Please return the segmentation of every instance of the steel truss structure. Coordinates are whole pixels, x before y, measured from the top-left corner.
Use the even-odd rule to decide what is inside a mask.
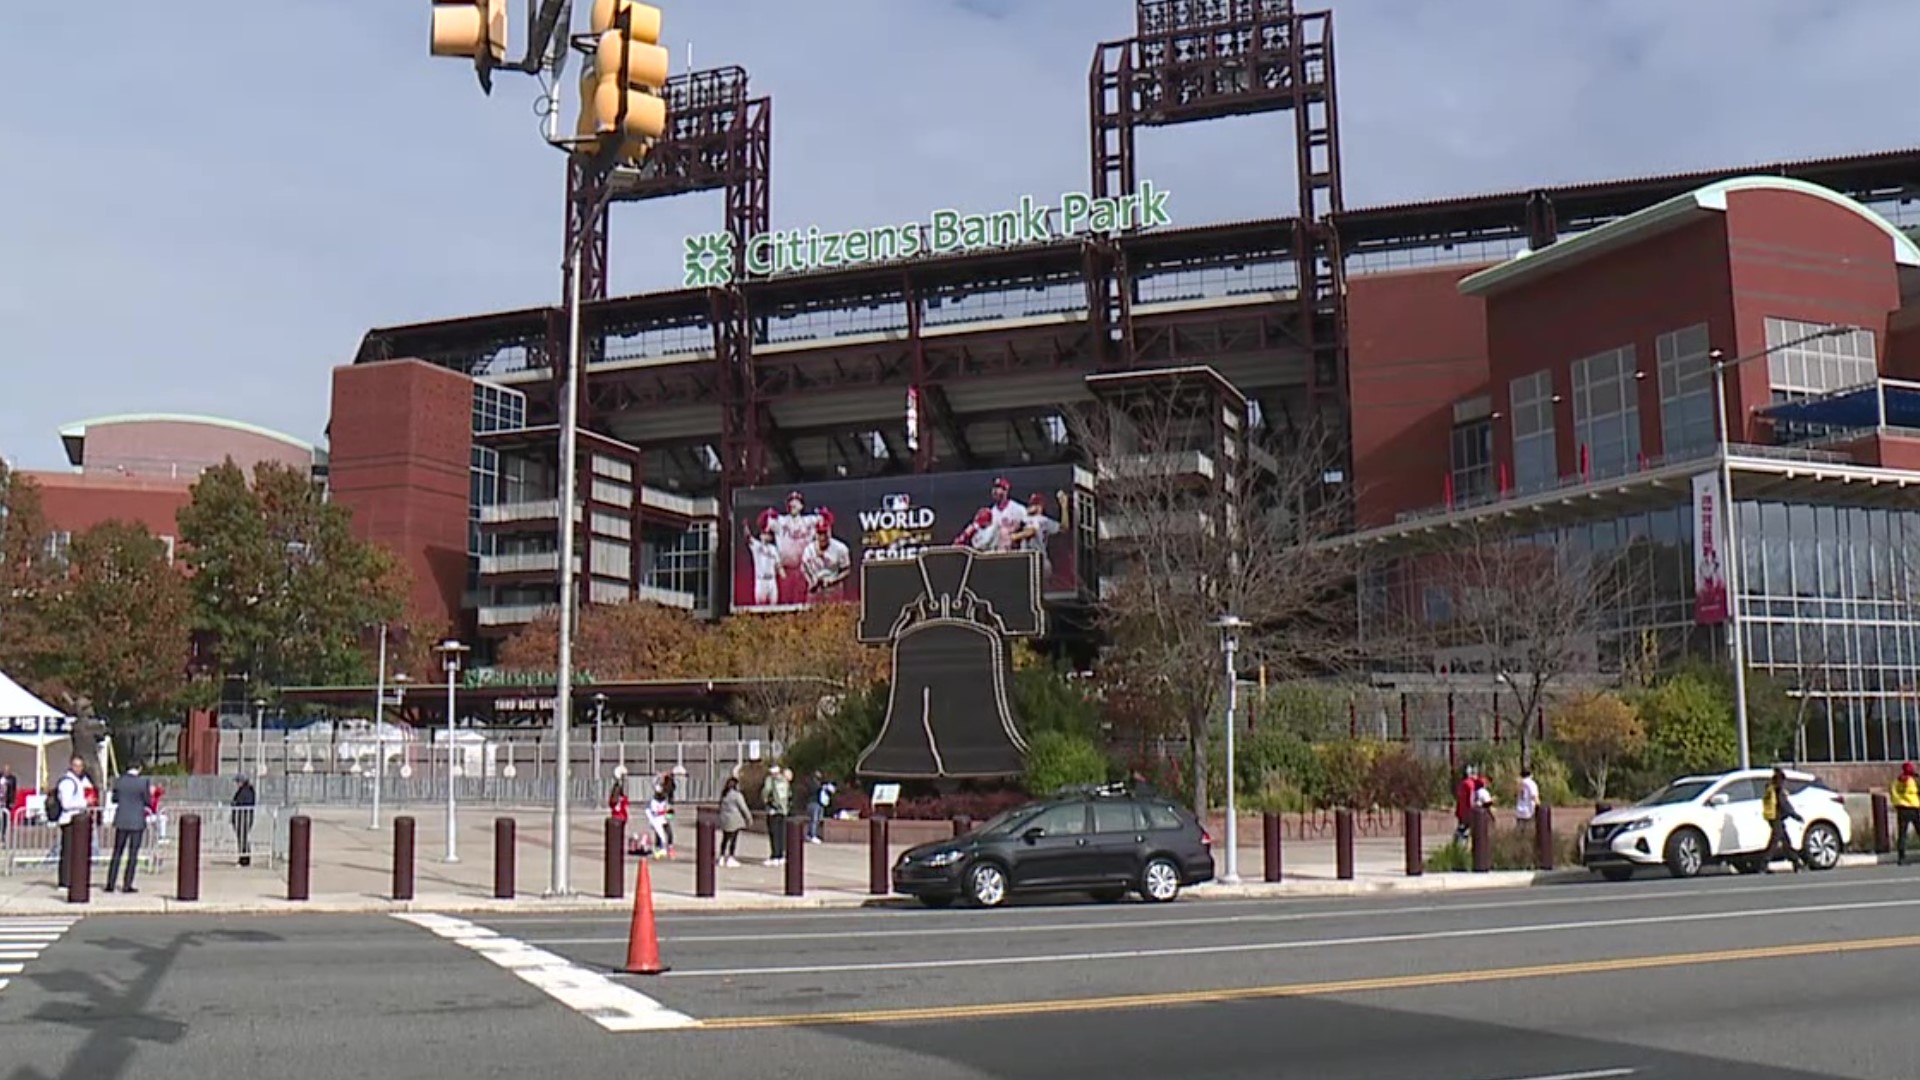
[[[1085,377],[1100,372],[1204,363],[1246,394],[1257,417],[1251,435],[1276,444],[1311,420],[1346,428],[1345,277],[1379,262],[1420,265],[1502,258],[1523,242],[1536,248],[1725,177],[1760,171],[1813,181],[1873,204],[1920,194],[1920,150],[1764,165],[1347,210],[1342,204],[1331,16],[1295,11],[1289,0],[1140,0],[1135,37],[1098,46],[1089,79],[1093,194],[1120,194],[1138,186],[1138,129],[1276,111],[1293,112],[1296,203],[1287,217],[1117,235],[750,280],[737,262],[732,285],[603,299],[605,258],[583,317],[592,352],[582,396],[589,427],[645,451],[647,483],[702,496],[764,483],[1074,459],[1060,414],[1088,398]],[[768,224],[771,102],[748,96],[745,73],[734,67],[677,78],[669,87],[673,129],[644,171],[613,177],[616,201],[724,188],[737,259]],[[529,425],[554,422],[555,309],[541,307],[368,332],[355,362],[412,357],[519,387],[529,394]],[[569,211],[569,228],[606,229]]]

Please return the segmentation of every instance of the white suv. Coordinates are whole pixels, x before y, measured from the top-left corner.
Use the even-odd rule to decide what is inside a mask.
[[[1612,881],[1627,880],[1637,868],[1664,864],[1674,877],[1692,877],[1710,862],[1726,862],[1742,873],[1758,873],[1768,869],[1765,853],[1771,830],[1762,813],[1763,797],[1772,769],[1751,769],[1722,774],[1679,778],[1636,805],[1598,815],[1588,823],[1583,838],[1583,863]],[[1852,835],[1852,821],[1841,796],[1806,773],[1789,769],[1786,773],[1789,798],[1801,819],[1788,822],[1788,840],[1802,852],[1810,869],[1833,869]]]

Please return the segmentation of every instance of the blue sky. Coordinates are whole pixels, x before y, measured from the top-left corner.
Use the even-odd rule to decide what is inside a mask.
[[[558,296],[563,158],[539,141],[533,80],[508,76],[484,99],[465,65],[426,56],[428,0],[179,0],[165,4],[0,4],[0,39],[16,47],[7,74],[12,107],[0,112],[0,309],[7,358],[0,388],[0,453],[29,468],[63,464],[55,429],[65,421],[132,410],[225,414],[318,441],[326,423],[329,376],[369,327],[551,302]],[[1351,205],[1920,143],[1906,104],[1911,42],[1920,36],[1920,3],[1895,0],[1308,0],[1334,10],[1347,203]],[[774,101],[774,225],[843,227],[918,219],[934,208],[996,209],[1029,192],[1049,197],[1087,183],[1086,75],[1095,42],[1131,33],[1131,0],[706,0],[664,3],[667,37],[682,71],[689,41],[699,66],[739,63]],[[1171,191],[1176,224],[1283,214],[1293,205],[1288,118],[1271,116],[1145,134],[1142,173]],[[613,290],[677,286],[680,237],[721,225],[718,194],[614,209]],[[527,0],[511,0],[516,31]]]

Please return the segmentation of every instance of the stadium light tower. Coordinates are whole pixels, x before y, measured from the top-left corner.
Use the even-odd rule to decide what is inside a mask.
[[[659,8],[630,0],[592,0],[588,35],[568,39],[593,61],[581,80],[581,116],[571,137],[560,137],[555,125],[566,50],[555,43],[550,59],[546,54],[563,15],[572,13],[571,0],[539,0],[539,10],[530,13],[532,40],[526,59],[508,69],[554,76],[547,100],[547,143],[570,154],[583,156],[596,182],[585,186],[596,202],[587,218],[597,216],[612,192],[605,179],[617,165],[642,163],[667,128],[667,109],[663,91],[670,65],[670,52],[659,45],[663,16]],[[570,894],[570,817],[573,638],[577,601],[574,565],[581,329],[581,250],[589,234],[582,229],[564,251],[563,267],[568,338],[564,380],[561,384],[559,451],[559,620],[556,665],[556,792],[553,809],[549,895]],[[434,0],[433,55],[474,56],[483,88],[490,91],[490,73],[505,55],[505,0]],[[493,33],[495,10],[499,11],[498,36]]]

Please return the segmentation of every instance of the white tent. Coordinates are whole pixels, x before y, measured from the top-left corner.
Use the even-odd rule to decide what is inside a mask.
[[[11,746],[31,748],[33,790],[45,791],[49,759],[59,760],[59,755],[70,752],[73,720],[29,692],[4,673],[0,671],[0,760],[9,760],[6,750]],[[16,763],[16,774],[24,771]]]

